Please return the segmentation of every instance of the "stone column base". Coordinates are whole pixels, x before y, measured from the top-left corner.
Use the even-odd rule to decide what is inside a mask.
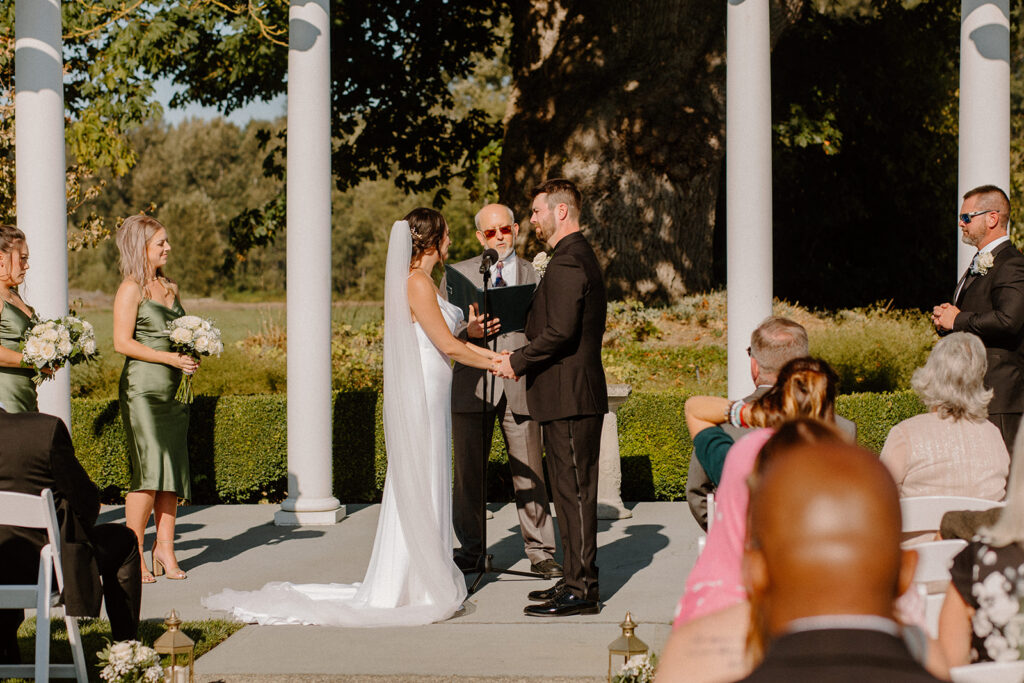
[[[343,505],[332,510],[316,511],[294,511],[278,510],[274,516],[274,525],[279,526],[327,525],[336,524],[346,517],[346,509]]]

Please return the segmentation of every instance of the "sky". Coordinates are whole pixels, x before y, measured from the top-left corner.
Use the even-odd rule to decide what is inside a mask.
[[[220,115],[214,107],[204,107],[197,104],[190,104],[183,108],[173,110],[168,103],[177,90],[168,79],[163,79],[156,82],[156,96],[164,108],[164,120],[169,124],[175,125],[188,118],[212,119]],[[245,125],[251,120],[256,119],[270,120],[286,114],[286,97],[282,95],[272,100],[255,102],[241,109],[233,111],[227,118],[231,122],[241,127]]]

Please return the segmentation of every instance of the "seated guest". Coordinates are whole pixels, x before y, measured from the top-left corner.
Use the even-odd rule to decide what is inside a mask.
[[[690,683],[717,683],[735,680],[751,672],[753,663],[747,651],[746,637],[750,614],[749,603],[745,600],[731,606],[688,621],[674,629],[661,654],[658,672],[659,678],[675,679],[676,675]],[[761,449],[755,470],[749,479],[751,491],[755,491],[760,472],[773,460],[775,454],[790,449],[799,444],[822,443],[845,443],[846,436],[833,425],[810,418],[799,418],[782,424]]]
[[[686,498],[689,508],[702,529],[707,529],[707,496],[714,491],[720,482],[726,456],[730,447],[752,430],[728,423],[725,415],[711,414],[708,420],[694,421],[688,412],[687,419],[694,446],[688,469]],[[779,371],[788,361],[809,356],[807,331],[797,322],[782,317],[771,316],[760,323],[751,335],[749,349],[751,378],[757,389],[743,400],[747,404],[763,396],[776,382]],[[834,417],[838,426],[849,434],[851,441],[856,441],[857,431],[854,423],[838,415]]]
[[[974,334],[956,332],[940,339],[935,345],[925,365],[914,372],[910,384],[928,409],[927,413],[904,420],[891,429],[881,452],[881,459],[890,471],[902,497],[938,495],[966,496],[1000,501],[1004,497],[1009,458],[999,429],[987,420],[987,406],[994,392],[983,385],[987,364],[985,346]]]
[[[803,445],[777,453],[761,475],[751,500],[750,535],[743,566],[751,604],[752,641],[764,644],[764,658],[744,682],[883,681],[901,683],[938,681],[915,660],[893,616],[893,601],[911,584],[917,555],[900,549],[901,522],[898,495],[890,476],[874,454],[854,446],[837,444]]]
[[[954,558],[950,582],[940,615],[939,639],[950,666],[993,661],[1012,661],[1021,659],[1024,646],[1024,632],[1021,628],[1024,599],[1024,461],[1024,430],[1018,430],[1014,441],[1014,459],[1007,488],[1006,505],[992,525],[980,528],[978,535]]]
[[[36,495],[48,488],[52,491],[57,514],[63,563],[65,609],[69,615],[97,617],[104,599],[114,641],[135,639],[139,620],[141,589],[140,561],[134,532],[119,524],[95,525],[100,508],[98,491],[76,458],[67,428],[59,418],[38,412],[6,413],[0,405],[0,490]],[[47,542],[45,530],[0,526],[0,584],[36,584],[40,551]],[[23,610],[0,609],[0,663],[19,663],[17,630],[24,617]]]
[[[777,383],[763,396],[752,403],[742,405],[740,417],[743,424],[758,428],[737,442],[729,451],[716,497],[715,517],[708,534],[705,548],[687,579],[685,592],[681,599],[675,625],[679,626],[690,619],[719,610],[744,600],[746,596],[739,573],[746,528],[748,493],[747,479],[753,470],[758,453],[777,427],[787,420],[806,416],[833,423],[833,408],[836,392],[836,375],[825,361],[809,358],[801,358],[789,362],[780,371]],[[687,400],[688,425],[692,427],[691,420],[707,420],[730,411],[730,403],[721,397],[696,396]]]

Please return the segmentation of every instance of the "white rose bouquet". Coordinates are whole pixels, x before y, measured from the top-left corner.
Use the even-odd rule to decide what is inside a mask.
[[[197,359],[203,356],[219,355],[223,350],[220,330],[209,321],[198,316],[186,315],[171,321],[166,332],[169,336],[172,348],[177,351],[191,356]],[[183,403],[192,404],[194,397],[192,386],[192,375],[185,373],[174,398]]]
[[[164,679],[164,671],[160,663],[160,658],[157,651],[134,640],[109,643],[98,655],[98,660],[103,667],[100,673],[100,678],[111,683],[157,683]]]
[[[617,674],[612,677],[613,683],[651,683],[654,679],[655,672],[657,664],[657,657],[653,654],[644,654],[630,657]]]
[[[89,322],[72,315],[53,320],[40,321],[27,331],[19,346],[23,356],[22,362],[24,366],[36,368],[36,372],[32,379],[38,385],[54,376],[44,370],[56,371],[65,365],[73,365],[93,360],[98,357],[98,353],[94,329]]]

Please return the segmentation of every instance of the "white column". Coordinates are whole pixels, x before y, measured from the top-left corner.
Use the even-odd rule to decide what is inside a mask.
[[[749,393],[753,388],[746,351],[753,329],[772,312],[772,208],[769,9],[767,0],[729,0],[727,10],[726,150],[728,378],[728,395],[737,398]]]
[[[632,517],[632,512],[626,508],[621,498],[621,461],[617,417],[618,410],[631,393],[631,384],[611,384],[607,386],[609,412],[604,415],[600,445],[597,502],[597,519],[623,519]]]
[[[991,183],[1010,193],[1010,53],[1009,0],[964,0],[962,4],[961,33],[958,194],[955,213],[959,212],[963,194],[972,188]],[[961,232],[957,226],[955,233],[958,248],[957,271],[953,276],[958,279],[969,265],[976,249],[960,242]]]
[[[331,316],[331,181],[329,0],[291,0],[289,20],[287,167],[287,331],[291,342],[287,359],[287,394],[289,494],[274,517],[277,525],[334,524],[346,515],[332,491]]]
[[[23,290],[24,296],[42,318],[53,318],[66,314],[68,305],[67,228],[65,182],[64,113],[62,82],[62,23],[59,0],[17,0],[15,8],[15,130],[17,225],[26,235],[30,251],[30,268]],[[56,378],[43,384],[39,391],[40,410],[61,417],[70,427],[70,386],[68,369],[57,373]]]

